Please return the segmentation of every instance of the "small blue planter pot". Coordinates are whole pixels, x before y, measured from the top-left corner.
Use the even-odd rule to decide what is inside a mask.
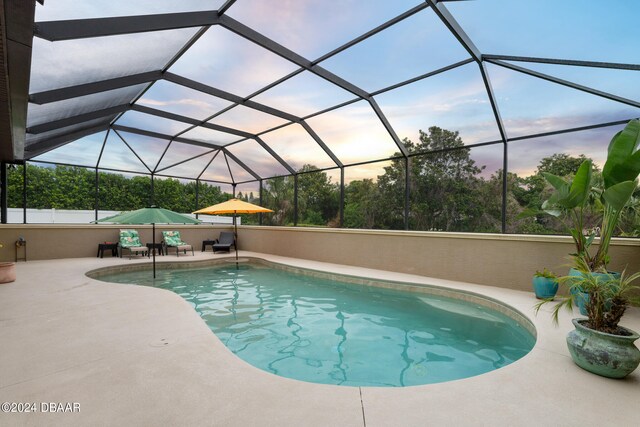
[[[539,299],[543,299],[554,298],[558,290],[558,283],[556,279],[552,279],[544,277],[535,276],[532,280],[535,296]]]

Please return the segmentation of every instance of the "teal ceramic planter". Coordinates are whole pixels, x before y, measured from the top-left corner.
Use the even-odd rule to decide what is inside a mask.
[[[640,350],[633,344],[640,336],[636,332],[620,327],[630,335],[626,336],[609,334],[593,330],[583,326],[585,319],[573,319],[572,321],[576,329],[570,332],[566,338],[569,351],[575,363],[582,368],[595,374],[610,378],[622,378],[633,372],[640,363]]]
[[[558,290],[558,283],[556,279],[553,279],[544,277],[534,276],[532,280],[534,291],[536,298],[541,299],[546,299],[555,297]]]

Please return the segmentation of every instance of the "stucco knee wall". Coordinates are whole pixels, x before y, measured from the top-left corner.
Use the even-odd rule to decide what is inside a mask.
[[[391,231],[241,226],[239,230],[239,249],[320,261],[379,269],[530,291],[531,276],[535,271],[546,267],[560,274],[566,274],[567,255],[575,250],[570,237]],[[142,243],[151,242],[151,226],[81,225],[22,224],[18,225],[0,225],[0,261],[13,261],[15,256],[15,242],[20,236],[27,240],[28,260],[95,257],[98,243],[118,240],[118,231],[122,228],[135,228],[140,232]],[[640,270],[640,239],[614,239],[611,248],[611,269],[620,270],[626,267],[633,272]],[[160,241],[162,230],[180,230],[182,238],[199,250],[203,239],[218,238],[220,231],[229,230],[228,226],[199,225],[195,226],[175,225],[171,226],[156,226],[156,241]]]
[[[574,251],[572,239],[562,236],[537,236],[395,231],[373,231],[244,226],[239,229],[239,245],[241,249],[284,256],[379,269],[522,290],[530,290],[532,273],[545,267],[559,274],[567,274],[568,254]],[[614,239],[611,248],[611,269],[618,270],[628,267],[629,271],[640,271],[640,239]]]
[[[73,258],[96,256],[99,242],[118,242],[120,229],[135,229],[139,232],[142,244],[152,243],[152,225],[101,225],[21,224],[19,225],[0,225],[0,242],[4,247],[0,249],[0,261],[13,261],[15,257],[15,241],[22,236],[27,242],[27,252],[28,260],[33,260]],[[156,225],[156,242],[161,242],[163,230],[179,230],[184,241],[193,245],[194,250],[200,250],[202,240],[218,238],[220,231],[229,230],[229,226],[198,225],[194,226],[180,225]],[[20,248],[18,253],[21,258],[24,250]]]

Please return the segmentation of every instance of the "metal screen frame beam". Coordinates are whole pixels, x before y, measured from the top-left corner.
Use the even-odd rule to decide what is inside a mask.
[[[218,12],[218,14],[219,16],[224,14],[236,1],[237,0],[227,0],[223,5],[219,7]]]
[[[22,197],[23,207],[23,224],[27,224],[27,207],[28,201],[27,192],[28,180],[27,161],[24,161],[23,166],[23,193]]]
[[[123,104],[112,107],[78,115],[62,119],[27,127],[25,132],[32,134],[38,134],[53,130],[62,128],[101,118],[106,118],[120,113],[126,111],[131,108],[129,104]]]
[[[109,127],[115,130],[136,134],[169,141],[174,141],[197,146],[208,148],[219,148],[207,143],[202,142],[181,137],[174,137],[170,135],[140,129],[121,125],[114,124]]]
[[[484,63],[482,61],[478,64],[480,71],[487,95],[489,99],[496,123],[498,127],[502,141],[506,143],[508,140],[506,129],[500,113],[495,94],[494,94],[490,79]]]
[[[507,55],[483,54],[482,58],[487,61],[494,60],[500,60],[521,62],[542,63],[560,65],[599,68],[640,71],[640,64],[619,63],[592,61],[565,59],[544,58],[538,57],[530,57]]]
[[[236,163],[251,175],[257,180],[263,179],[261,177],[234,155],[230,152],[224,147],[223,147],[221,148],[225,155],[229,157],[234,160],[235,164]]]
[[[405,189],[403,201],[404,201],[403,211],[404,221],[404,229],[409,231],[410,209],[410,170],[412,161],[412,157],[407,157],[403,160],[405,160]]]
[[[232,184],[236,182],[232,172],[230,166],[226,153],[223,153],[226,166],[230,176]]]
[[[0,148],[0,161],[19,161],[23,159],[26,142],[26,137],[23,131],[27,123],[27,97],[30,81],[33,38],[33,27],[35,11],[35,2],[22,0],[5,0],[0,2]]]
[[[35,22],[34,36],[50,41],[58,41],[118,35],[196,27],[216,25],[219,21],[218,11],[204,11],[131,16],[52,21]]]
[[[8,187],[8,183],[7,162],[1,160],[0,165],[0,223],[5,224],[8,222],[8,199],[7,195]]]
[[[482,62],[482,55],[479,49],[475,45],[471,39],[462,28],[454,17],[442,3],[432,0],[425,0],[435,13],[463,47],[476,62]]]
[[[214,152],[219,152],[219,147],[215,147],[210,150],[193,156],[175,163],[171,164],[160,169],[156,167],[153,172],[155,174],[185,163],[198,158],[206,156]],[[209,163],[213,160],[214,155]],[[197,178],[188,178],[191,179],[199,179]]]
[[[149,167],[138,154],[129,144],[121,134],[115,130],[114,131],[114,132],[131,151],[141,163],[148,171],[150,173],[152,173],[152,171]]]
[[[392,26],[429,7],[429,4],[425,3],[421,3],[407,11],[389,20],[375,28],[357,37],[313,61],[314,65],[334,56],[351,47],[371,37]]]
[[[315,141],[325,152],[338,167],[343,167],[343,163],[335,155],[311,127],[305,120],[301,120],[299,123]]]
[[[627,119],[601,123],[599,124],[589,125],[546,132],[535,134],[531,134],[523,136],[515,137],[511,138],[508,142],[518,141],[543,137],[551,136],[568,133],[577,132],[596,129],[618,125],[622,125],[626,124],[635,117]]]
[[[205,84],[185,77],[168,72],[165,72],[163,76],[164,80],[210,95],[241,105],[293,122],[300,120],[300,117],[282,111],[244,98],[214,87]]]
[[[340,167],[340,189],[339,212],[339,227],[342,228],[344,227],[344,212],[345,202],[344,171],[344,167]]]
[[[130,110],[167,119],[184,123],[195,126],[198,126],[234,135],[244,138],[252,138],[256,135],[247,132],[211,123],[201,121],[201,120],[164,111],[136,104],[132,104]],[[211,144],[217,147],[222,145],[215,144]]]
[[[35,157],[43,154],[54,149],[67,144],[88,135],[108,130],[109,124],[105,119],[105,123],[85,129],[78,130],[41,141],[30,144],[25,147],[25,160],[29,160]]]
[[[254,136],[253,139],[264,149],[276,160],[289,172],[292,174],[296,173],[294,169],[283,159],[267,144],[258,136]]]
[[[387,87],[383,88],[371,93],[372,96],[376,96],[381,94],[416,82],[439,74],[471,63],[476,62],[473,58],[469,58],[455,63],[421,75],[392,85]]]
[[[404,145],[399,138],[397,134],[394,129],[388,121],[386,117],[373,97],[369,97],[368,101],[374,112],[385,128],[402,154],[405,158],[409,155],[408,151]]]
[[[294,200],[294,217],[293,219],[294,223],[294,227],[299,225],[298,224],[298,210],[299,206],[298,199],[299,195],[298,188],[298,175],[294,173],[293,177],[294,181],[294,196],[293,194]]]
[[[162,71],[156,70],[115,78],[56,89],[34,93],[29,96],[29,102],[40,105],[93,94],[156,81],[162,78]]]
[[[575,83],[546,74],[498,60],[487,60],[486,62],[527,75],[534,77],[587,93],[613,101],[639,108],[640,108],[640,102],[634,101],[630,99],[615,95],[608,92],[602,91],[586,86]]]
[[[218,150],[203,169],[197,177],[196,180],[199,180],[209,167],[211,163],[215,160],[216,157],[220,154],[221,150]]]

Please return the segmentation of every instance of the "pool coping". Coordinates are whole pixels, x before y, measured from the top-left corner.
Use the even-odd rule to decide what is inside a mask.
[[[0,390],[0,401],[80,402],[83,410],[76,414],[0,414],[0,425],[188,424],[302,426],[351,425],[355,426],[440,424],[445,425],[634,425],[639,421],[634,409],[640,395],[640,370],[624,380],[608,380],[583,371],[570,361],[564,337],[571,328],[571,314],[561,313],[559,327],[554,327],[547,308],[535,317],[533,307],[536,301],[532,293],[413,275],[240,251],[240,257],[261,257],[273,262],[334,273],[372,277],[377,280],[407,281],[478,293],[513,306],[533,322],[539,336],[531,352],[516,362],[486,374],[450,382],[398,388],[332,386],[297,381],[266,373],[237,358],[215,337],[187,302],[172,292],[155,288],[107,283],[86,277],[85,272],[107,266],[149,264],[148,259],[84,258],[18,263],[16,282],[0,285]],[[632,308],[622,321],[624,326],[640,331],[640,309]],[[213,255],[209,252],[177,259],[183,261],[229,259],[229,255]],[[173,257],[159,257],[159,265],[177,260]],[[602,407],[612,407],[616,411],[602,411]]]

